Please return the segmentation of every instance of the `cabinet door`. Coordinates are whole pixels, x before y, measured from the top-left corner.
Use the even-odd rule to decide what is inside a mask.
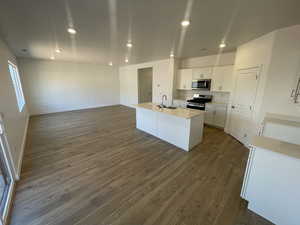
[[[212,91],[222,91],[223,87],[224,76],[224,72],[222,67],[214,67],[213,71],[212,82]]]
[[[224,128],[225,126],[226,121],[227,107],[223,105],[217,105],[215,106],[214,117],[214,125],[220,127]]]
[[[194,68],[192,72],[192,79],[211,79],[212,77],[212,68],[210,67],[206,67],[202,68]]]
[[[205,124],[214,125],[214,112],[215,110],[214,105],[210,104],[206,104],[205,107],[205,115],[204,120]]]
[[[182,69],[178,71],[177,84],[177,89],[189,90],[191,89],[192,77],[192,69]]]
[[[228,66],[225,66],[223,67],[224,73],[223,85],[222,90],[224,91],[231,92],[233,91],[234,81],[233,77],[234,71],[234,66],[232,65]]]
[[[233,85],[233,66],[231,65],[229,66],[222,66],[214,67],[213,71],[212,82],[212,91],[221,91],[228,92],[232,91]]]

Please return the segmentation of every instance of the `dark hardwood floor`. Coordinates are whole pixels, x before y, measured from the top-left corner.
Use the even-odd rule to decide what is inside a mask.
[[[11,220],[12,225],[167,225],[266,225],[271,224],[253,213],[246,209],[246,202],[239,197],[248,153],[247,149],[234,139],[220,130],[208,127],[204,128],[204,141],[192,151],[187,153],[169,144],[143,132],[135,129],[135,110],[122,106],[113,106],[102,108],[60,113],[31,117],[29,127],[26,149],[22,169],[21,179],[17,185]]]

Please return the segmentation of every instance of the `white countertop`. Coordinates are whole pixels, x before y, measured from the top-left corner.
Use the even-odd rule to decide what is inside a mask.
[[[251,142],[251,146],[262,148],[268,150],[282,154],[292,157],[300,159],[300,145],[293,144],[286,142],[281,141],[276,139],[271,138],[262,136],[255,136],[252,140]]]
[[[196,116],[203,115],[204,117],[204,111],[191,109],[187,108],[181,108],[179,107],[175,109],[159,108],[156,104],[150,103],[140,103],[142,104],[133,105],[136,107],[142,108],[158,112],[169,114],[175,116],[184,118],[189,119]]]
[[[265,125],[267,123],[275,123],[283,125],[288,126],[300,127],[300,117],[295,117],[283,115],[270,113],[267,113],[266,117],[265,117],[264,121]]]

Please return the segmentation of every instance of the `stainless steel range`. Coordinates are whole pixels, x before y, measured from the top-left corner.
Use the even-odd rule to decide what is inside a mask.
[[[206,95],[194,94],[192,99],[187,100],[187,108],[190,108],[200,110],[205,110],[205,103],[213,101],[212,100],[212,95]]]

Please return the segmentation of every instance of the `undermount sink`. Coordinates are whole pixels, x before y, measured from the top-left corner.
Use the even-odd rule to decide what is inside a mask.
[[[170,106],[165,108],[169,109],[176,109],[178,107]]]
[[[158,105],[157,106],[157,107],[163,109],[161,108],[172,109],[176,109],[177,107],[172,106]]]

